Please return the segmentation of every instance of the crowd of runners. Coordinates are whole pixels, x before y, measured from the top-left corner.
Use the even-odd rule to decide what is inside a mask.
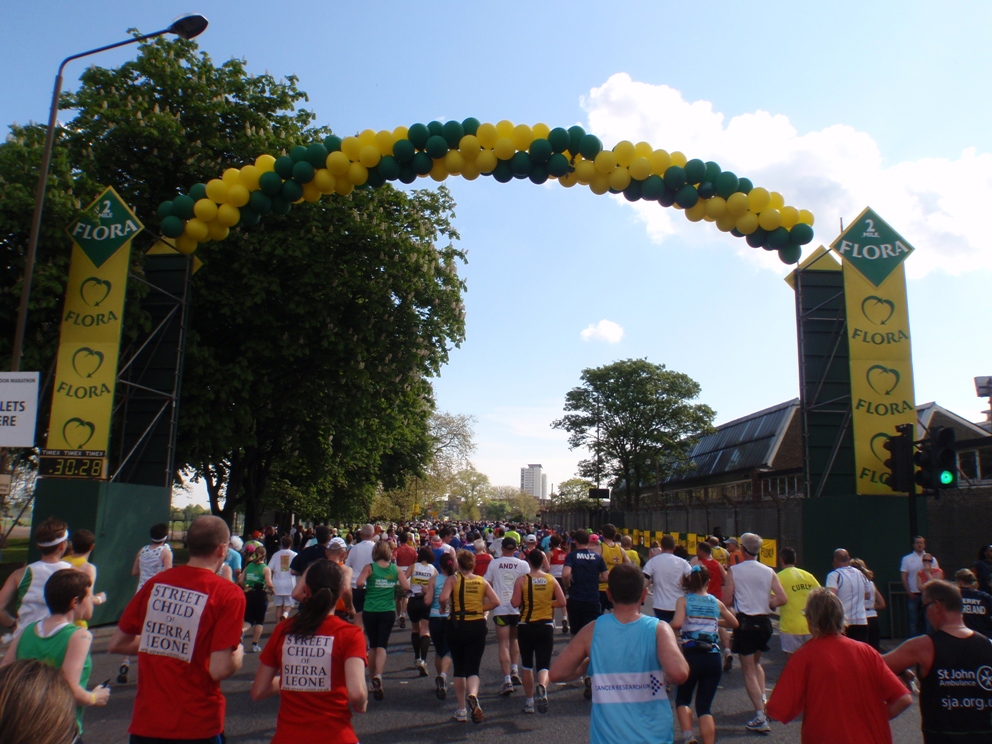
[[[174,567],[167,525],[155,525],[132,565],[139,584],[110,642],[109,652],[122,655],[117,682],[126,683],[137,661],[137,691],[130,729],[131,744],[223,742],[226,702],[219,683],[240,671],[246,653],[258,653],[259,664],[250,692],[253,700],[280,696],[274,743],[312,739],[315,731],[332,732],[331,741],[355,744],[352,715],[390,700],[383,676],[391,637],[409,632],[410,668],[434,681],[423,691],[449,706],[456,722],[484,723],[483,688],[507,697],[523,690],[522,716],[549,711],[548,685],[578,680],[590,708],[590,741],[639,742],[712,743],[717,736],[713,705],[723,675],[734,671],[735,655],[754,714],[745,727],[759,736],[802,715],[803,742],[892,742],[889,721],[919,699],[924,742],[992,742],[992,546],[984,546],[974,567],[958,570],[950,583],[920,536],[900,564],[912,638],[881,656],[877,615],[885,602],[867,565],[840,547],[823,582],[796,565],[796,550],[782,547],[778,572],[760,561],[762,538],[752,532],[725,539],[718,534],[698,543],[692,556],[669,535],[639,551],[609,523],[596,532],[527,524],[418,522],[347,530],[293,527],[284,534],[273,528],[239,538],[217,517],[195,519],[185,535],[188,563]],[[106,684],[89,687],[91,634],[85,626],[104,593],[95,594],[94,535],[51,517],[33,532],[41,559],[15,572],[0,590],[0,622],[12,631],[0,668],[0,741],[81,742],[84,708],[106,705],[110,692]],[[774,618],[787,663],[769,695],[761,659],[774,639]],[[481,679],[481,664],[490,627],[494,629],[501,679]],[[278,621],[262,645],[269,603]]]

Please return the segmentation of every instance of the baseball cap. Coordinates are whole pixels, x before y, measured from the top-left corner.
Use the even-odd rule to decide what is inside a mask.
[[[737,538],[733,537],[730,537],[725,541],[729,544],[739,545]]]
[[[334,550],[338,549],[343,550],[347,548],[345,540],[339,537],[333,537],[329,542],[327,548],[329,550]]]
[[[230,546],[236,551],[240,551],[243,547],[243,542],[241,538],[237,536],[232,536],[230,540]]]
[[[503,549],[512,549],[517,547],[517,543],[515,539],[511,537],[504,537],[501,544]]]
[[[531,534],[526,536],[525,541],[525,542],[530,543],[536,543],[537,539],[536,535]]]
[[[589,543],[592,544],[598,544],[600,539],[598,534],[592,533],[589,538]]]

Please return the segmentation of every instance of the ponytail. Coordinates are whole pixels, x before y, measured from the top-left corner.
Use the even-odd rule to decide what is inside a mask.
[[[326,618],[333,610],[342,590],[343,572],[337,563],[326,559],[321,559],[311,564],[307,570],[305,579],[311,595],[300,607],[299,612],[286,632],[300,638],[309,638],[314,636]]]

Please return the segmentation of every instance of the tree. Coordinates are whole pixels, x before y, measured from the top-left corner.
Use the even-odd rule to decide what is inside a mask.
[[[626,359],[601,367],[582,370],[582,384],[567,393],[565,405],[566,416],[552,423],[553,428],[568,431],[570,449],[585,448],[591,453],[590,458],[579,463],[579,475],[598,481],[604,476],[615,489],[622,488],[626,508],[639,508],[642,484],[655,479],[655,464],[648,465],[648,460],[658,459],[658,478],[663,480],[686,469],[692,463],[689,456],[700,435],[711,432],[715,413],[708,405],[690,402],[699,396],[700,386],[688,376],[642,359]]]
[[[488,476],[478,471],[473,467],[468,467],[457,472],[454,477],[450,493],[450,499],[457,504],[457,515],[464,519],[478,520],[481,516],[481,508],[490,492],[490,484]]]
[[[553,504],[557,507],[566,508],[578,505],[588,505],[591,503],[588,497],[588,491],[596,485],[593,482],[583,478],[574,477],[566,480],[558,484],[558,494],[552,497]]]

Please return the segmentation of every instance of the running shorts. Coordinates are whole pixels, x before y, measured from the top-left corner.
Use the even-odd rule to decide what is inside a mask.
[[[570,632],[572,636],[577,635],[581,628],[591,622],[595,621],[601,614],[601,607],[599,602],[582,602],[569,598],[566,602]]]
[[[265,621],[265,617],[268,607],[267,596],[264,588],[253,589],[246,593],[246,605],[244,618],[244,622],[250,625],[263,625]]]
[[[738,613],[736,617],[739,623],[739,627],[733,631],[733,635],[731,648],[733,653],[745,656],[754,654],[759,651],[769,651],[768,643],[772,635],[772,625],[769,617],[763,615],[751,616]]]
[[[428,620],[430,615],[430,607],[426,604],[422,595],[415,595],[408,600],[407,613],[412,624],[415,623]]]
[[[429,631],[435,650],[435,654],[437,658],[442,658],[451,654],[448,644],[447,635],[447,628],[448,618],[444,617],[431,617],[429,620]]]
[[[707,652],[705,653],[687,653],[685,657],[689,665],[690,671],[688,679],[678,686],[676,693],[676,707],[691,706],[694,690],[695,694],[697,717],[709,715],[712,703],[718,688],[722,673],[722,653]]]
[[[366,589],[353,588],[352,593],[354,609],[356,613],[363,612],[366,592]]]
[[[519,614],[506,614],[502,615],[493,615],[493,623],[498,627],[512,627],[518,625],[520,618]]]
[[[539,621],[541,622],[523,623],[518,625],[518,635],[521,663],[523,668],[537,671],[549,669],[554,645],[554,624],[548,621]]]
[[[390,634],[396,618],[395,610],[387,612],[364,612],[362,620],[366,635],[369,641],[370,648],[387,648]]]
[[[451,654],[453,669],[453,677],[465,678],[479,675],[482,657],[485,650],[487,627],[484,620],[459,620],[449,619],[447,629],[447,641]]]

